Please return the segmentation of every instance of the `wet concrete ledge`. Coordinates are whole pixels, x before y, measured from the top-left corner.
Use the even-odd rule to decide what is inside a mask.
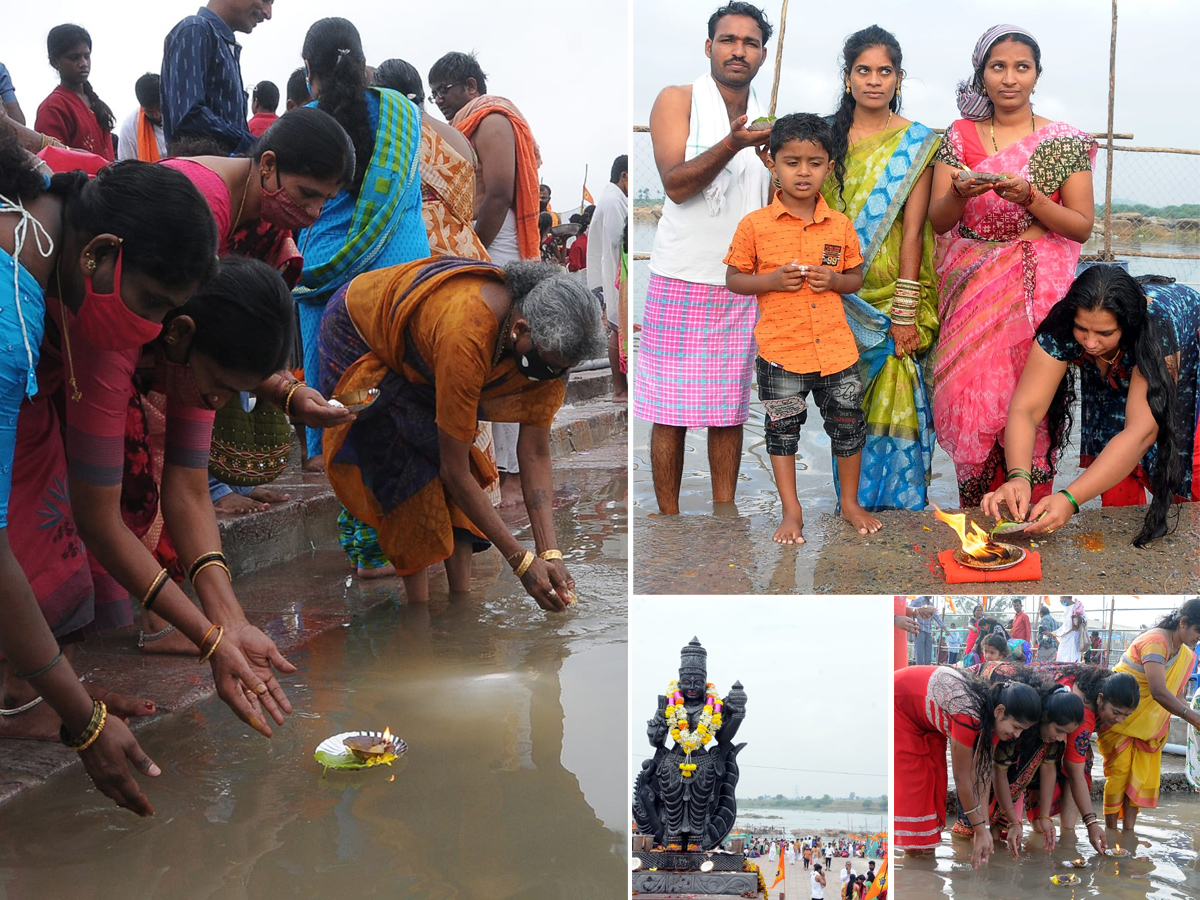
[[[358,580],[338,545],[336,517],[340,507],[323,475],[304,474],[295,467],[271,486],[292,495],[292,500],[265,512],[221,520],[223,547],[237,577],[238,595],[250,620],[268,633],[286,656],[304,648],[310,641],[385,603],[402,602],[398,579]],[[136,649],[136,626],[97,634],[80,647],[76,667],[85,679],[119,692],[154,699],[159,711],[155,716],[132,720],[135,732],[159,720],[162,715],[181,711],[212,695],[214,689],[209,666],[198,666],[195,658],[144,655]],[[556,504],[572,502],[598,480],[608,482],[613,471],[627,471],[626,411],[607,399],[586,399],[559,411],[551,438],[555,458],[571,462],[555,467]],[[0,805],[62,774],[64,789],[82,793],[90,785],[75,753],[54,742],[0,739]],[[475,578],[509,577],[505,563],[494,550],[475,557]],[[505,513],[505,519],[519,536],[529,525],[523,514]],[[147,780],[147,788],[153,796],[153,780]],[[331,577],[330,572],[345,572],[344,577]]]
[[[958,545],[953,531],[934,517],[933,511],[885,511],[877,514],[885,528],[864,538],[836,514],[822,514],[805,521],[806,544],[798,547],[777,546],[771,539],[779,519],[762,515],[740,515],[732,509],[715,515],[638,516],[635,522],[635,593],[759,593],[902,594],[945,593],[948,586],[936,554]],[[1130,543],[1141,527],[1146,507],[1085,508],[1057,533],[1037,539],[1020,534],[1005,538],[1012,544],[1039,551],[1043,573],[1041,581],[975,582],[953,586],[960,594],[981,593],[1163,594],[1195,593],[1200,589],[1200,502],[1177,505],[1178,525],[1174,532],[1139,550]],[[968,517],[985,528],[989,521],[975,509]],[[700,557],[686,551],[698,547],[717,548]]]

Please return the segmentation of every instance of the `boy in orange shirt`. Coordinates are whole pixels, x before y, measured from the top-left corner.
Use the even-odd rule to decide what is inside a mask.
[[[863,535],[877,532],[882,523],[858,504],[858,486],[866,429],[862,405],[863,385],[857,368],[858,351],[843,309],[841,295],[861,289],[863,260],[854,226],[845,215],[828,207],[819,190],[833,166],[830,150],[833,142],[829,125],[819,116],[800,112],[777,119],[770,132],[770,165],[777,190],[771,204],[741,219],[726,257],[728,290],[757,296],[760,316],[755,331],[759,352],[756,369],[759,397],[766,408],[765,427],[767,449],[784,510],[783,521],[773,536],[776,543],[802,544],[803,514],[796,490],[795,458],[800,429],[807,417],[804,399],[811,391],[821,412],[837,463],[842,516]]]

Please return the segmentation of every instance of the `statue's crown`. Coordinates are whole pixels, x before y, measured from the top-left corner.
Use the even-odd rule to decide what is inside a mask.
[[[687,671],[705,673],[706,669],[707,651],[701,645],[697,636],[693,638],[681,651],[681,657],[680,672]]]

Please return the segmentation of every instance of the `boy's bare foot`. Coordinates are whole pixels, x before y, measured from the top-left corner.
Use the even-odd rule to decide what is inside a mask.
[[[773,539],[776,543],[787,544],[804,544],[805,540],[802,534],[803,526],[803,520],[802,511],[795,514],[785,513],[781,524],[774,534]]]
[[[291,498],[289,494],[281,493],[263,485],[253,488],[247,496],[254,500],[264,503],[277,503],[288,502]]]
[[[303,461],[301,467],[304,472],[309,473],[323,473],[325,470],[324,460],[322,456],[310,456]]]
[[[365,580],[377,579],[394,576],[397,572],[392,564],[387,564],[381,567],[369,568],[361,566],[357,568],[357,576]]]
[[[518,473],[500,472],[500,479],[501,498],[500,508],[510,508],[524,505],[524,499],[520,477]]]
[[[842,507],[842,516],[862,535],[874,534],[882,528],[883,523],[856,503],[850,504],[843,502]]]

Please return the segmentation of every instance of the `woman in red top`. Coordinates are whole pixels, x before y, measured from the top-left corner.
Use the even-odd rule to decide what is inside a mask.
[[[92,41],[88,32],[80,26],[64,23],[51,29],[47,38],[47,48],[50,64],[58,71],[61,83],[39,106],[34,129],[52,137],[72,148],[85,150],[112,162],[115,156],[111,132],[115,123],[112,111],[96,94],[89,82]]]
[[[1034,796],[1027,806],[1027,812],[1035,831],[1041,831],[1043,821],[1038,816],[1061,814],[1062,834],[1073,833],[1077,816],[1082,814],[1088,833],[1089,842],[1101,853],[1107,846],[1104,836],[1104,826],[1095,814],[1091,801],[1092,772],[1094,753],[1091,741],[1092,733],[1106,729],[1121,722],[1137,708],[1140,697],[1137,679],[1127,673],[1115,673],[1094,665],[1054,666],[1053,671],[1057,683],[1070,688],[1071,692],[1082,699],[1085,709],[1083,722],[1067,737],[1050,808],[1044,812],[1040,809],[1040,798]]]
[[[896,845],[910,855],[927,855],[939,846],[946,817],[947,772],[945,760],[948,740],[956,790],[973,832],[972,865],[976,868],[993,852],[987,814],[981,809],[987,798],[992,775],[994,745],[1003,740],[1013,740],[1042,717],[1042,705],[1038,693],[1027,685],[1015,682],[989,685],[963,670],[949,667],[913,666],[895,672],[895,771],[905,774],[896,784]]]

